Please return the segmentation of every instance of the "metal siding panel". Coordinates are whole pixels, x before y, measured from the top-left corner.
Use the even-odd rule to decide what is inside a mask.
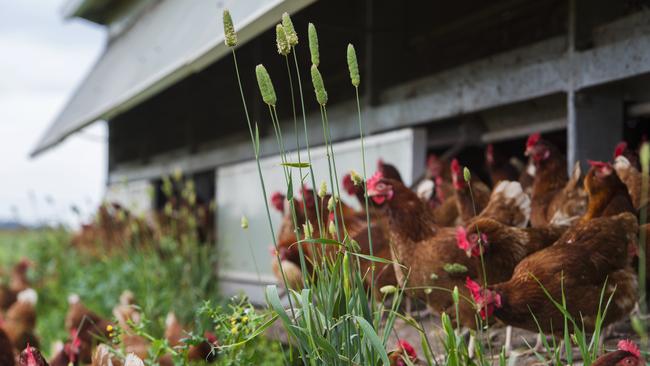
[[[228,8],[237,27],[240,44],[244,43],[276,22],[283,11],[294,12],[315,0],[261,0],[253,1],[231,0],[191,0],[183,1],[165,0],[156,3],[135,22],[132,28],[111,41],[103,54],[54,122],[46,131],[32,153],[37,154],[61,141],[70,134],[99,119],[107,119],[150,97],[180,79],[200,70],[230,52],[223,42],[223,30],[221,24],[221,9]]]

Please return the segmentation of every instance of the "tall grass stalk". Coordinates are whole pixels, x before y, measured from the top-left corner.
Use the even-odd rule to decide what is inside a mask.
[[[288,200],[297,243],[301,239],[300,226],[297,220],[295,201],[293,198],[293,185],[292,172],[290,166],[293,164],[288,161],[281,128],[276,107],[277,97],[269,74],[263,65],[258,65],[256,68],[256,75],[260,91],[263,101],[267,104],[272,124],[279,150],[287,191],[286,199]],[[301,268],[306,268],[306,264],[302,246],[298,246],[299,257]],[[308,284],[308,273],[302,270],[303,281]],[[279,37],[282,33],[282,26],[275,27]],[[278,39],[278,49],[282,48],[286,49],[287,47],[282,45],[281,39]],[[297,167],[301,167],[300,161]]]
[[[363,182],[364,196],[368,236],[369,242],[369,253],[372,257],[374,255],[371,228],[371,220],[369,206],[369,198],[367,192],[367,175],[365,151],[364,131],[361,112],[359,93],[360,77],[357,58],[355,49],[352,44],[348,44],[347,49],[347,61],[350,74],[351,82],[355,89],[355,97],[357,108],[359,131],[359,136],[361,149]],[[371,265],[371,285],[370,294],[374,293],[375,283],[375,266],[373,262]],[[374,297],[371,297],[371,308],[375,308],[374,301]]]
[[[299,167],[299,175],[300,179],[299,184],[301,188],[303,186],[305,177],[303,173],[301,154],[300,136],[298,130],[295,96],[290,64],[288,56],[292,49],[286,36],[285,28],[281,23],[276,26],[276,41],[278,45],[278,53],[284,56],[288,79],[290,94],[293,120],[296,149],[297,159]],[[299,235],[299,230],[295,213],[295,209],[292,209],[293,219],[297,235]],[[304,268],[304,253],[301,247],[299,249],[299,255],[302,267]],[[307,212],[307,204],[305,199],[302,199],[303,212]],[[307,273],[303,273],[304,282],[307,283],[308,279]],[[309,157],[308,161],[311,170],[311,159]],[[313,253],[313,244],[311,244]],[[303,115],[304,113],[304,105],[303,107]],[[320,229],[320,221],[319,223],[319,231]]]
[[[236,35],[230,14],[227,10],[224,10],[223,15],[224,30],[226,45],[230,47],[232,52],[234,66],[245,115],[250,136],[257,167],[260,184],[262,191],[262,198],[265,205],[265,209],[270,231],[275,249],[275,254],[277,262],[281,264],[275,232],[271,218],[266,189],[259,156],[259,130],[256,124],[255,133],[254,134],[245,98],[238,65],[236,55],[235,48],[237,41]],[[289,288],[285,272],[281,265],[279,267],[284,286]],[[296,316],[291,297],[288,297],[291,315],[295,321]],[[298,347],[302,357],[302,348]]]
[[[476,225],[476,229],[478,234],[479,254],[482,274],[483,278],[483,284],[484,288],[487,288],[488,284],[487,274],[485,266],[484,253],[484,245],[478,225]],[[471,181],[471,174],[470,170],[466,167],[464,167],[463,172],[463,178],[468,186],[472,203],[472,207],[475,218],[478,214],[476,207]],[[480,334],[488,335],[489,331],[489,315],[487,309],[487,303],[485,306],[485,323],[487,327],[486,332],[482,332],[484,328],[482,323],[483,319],[478,319],[478,330]],[[491,343],[488,338],[488,347],[490,355],[494,355],[493,354]]]
[[[321,258],[314,257],[314,275],[319,281],[308,282],[302,291],[290,290],[290,298],[295,298],[295,305],[290,303],[290,307],[296,307],[294,320],[288,318],[280,302],[275,286],[267,287],[267,301],[299,348],[303,350],[301,356],[304,364],[366,364],[389,363],[386,352],[386,342],[397,313],[393,311],[388,312],[383,332],[380,328],[381,314],[375,319],[375,309],[368,306],[369,300],[359,268],[359,259],[392,263],[386,260],[357,253],[353,241],[346,233],[336,169],[336,160],[325,106],[327,97],[321,76],[314,64],[312,68],[312,79],[315,83],[316,98],[320,106],[324,143],[327,153],[329,180],[332,191],[332,205],[330,209],[334,217],[334,223],[331,235],[335,240],[327,239],[326,229],[322,227],[323,220],[318,216],[320,238],[297,240],[299,249],[303,243],[320,243],[324,249],[327,245],[334,245],[341,249],[331,256],[323,250]],[[274,98],[264,98],[269,106],[269,112],[278,143],[287,185],[291,183],[290,168],[309,167],[313,187],[316,188],[309,147],[303,96],[296,53],[293,52],[303,115],[303,121],[309,164],[288,162]],[[285,13],[282,24],[286,38],[293,50],[298,41],[289,16]],[[317,215],[324,204],[322,194],[314,195]],[[317,36],[313,24],[310,28],[310,40]],[[312,59],[318,61],[320,57],[313,57],[316,48],[312,48]],[[285,57],[288,75],[292,72]],[[301,263],[302,270],[306,273],[305,265]],[[395,301],[393,306],[397,307],[400,301]],[[378,334],[382,334],[387,338],[381,339]],[[289,84],[293,93],[293,81]],[[401,291],[397,296],[401,299]]]

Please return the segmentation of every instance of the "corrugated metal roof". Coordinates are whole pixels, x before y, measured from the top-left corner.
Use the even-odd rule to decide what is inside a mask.
[[[286,11],[291,14],[316,0],[161,0],[143,13],[130,29],[111,41],[101,57],[70,99],[63,110],[49,127],[30,155],[35,156],[63,141],[66,137],[97,120],[109,119],[119,113],[129,109],[190,74],[199,71],[226,54],[228,50],[224,44],[221,14],[224,7],[229,9],[237,29],[240,43],[250,39],[280,20],[281,14]]]

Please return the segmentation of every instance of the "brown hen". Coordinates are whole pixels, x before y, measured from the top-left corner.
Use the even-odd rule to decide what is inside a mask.
[[[632,159],[631,154],[626,154],[627,146],[626,144],[623,148],[619,143],[615,152],[614,159],[615,159],[614,168],[617,174],[625,185],[631,197],[635,209],[638,210],[643,206],[647,206],[648,200],[647,196],[642,198],[642,174],[633,162],[629,161]]]
[[[464,180],[463,169],[460,165],[457,159],[453,159],[451,163],[451,175],[457,209],[462,223],[466,224],[486,207],[489,200],[491,191],[490,188],[477,178],[473,177],[469,183]]]
[[[551,224],[558,225],[569,225],[583,214],[586,208],[586,197],[580,185],[580,173],[579,164],[576,163],[571,180],[567,178],[566,160],[563,154],[553,145],[545,140],[538,134],[534,134],[528,137],[525,154],[531,157],[535,165],[535,176],[532,189],[531,222],[532,227],[539,227]]]
[[[513,275],[508,281],[489,286],[487,290],[482,290],[479,285],[468,278],[468,286],[482,316],[494,317],[506,324],[533,331],[538,331],[538,325],[530,313],[534,314],[543,332],[562,334],[565,318],[547,296],[542,287],[557,301],[561,302],[562,296],[566,296],[567,309],[578,325],[583,326],[588,333],[594,329],[597,313],[601,305],[598,300],[604,287],[604,301],[613,296],[604,321],[605,326],[626,316],[633,309],[637,296],[637,282],[628,254],[630,246],[635,246],[638,227],[637,218],[628,212],[616,216],[596,218],[587,222],[578,224],[568,230],[558,242],[525,258],[515,267]]]

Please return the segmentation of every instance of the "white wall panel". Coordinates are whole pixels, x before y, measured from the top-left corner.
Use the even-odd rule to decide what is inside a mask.
[[[236,292],[245,287],[252,300],[262,302],[262,286],[275,281],[271,271],[269,248],[273,243],[264,206],[255,160],[217,168],[217,231],[219,258],[219,273],[224,293]],[[369,175],[375,172],[376,163],[379,158],[398,167],[406,183],[410,184],[421,172],[419,168],[424,165],[426,136],[422,130],[412,129],[405,129],[366,138],[366,162]],[[335,144],[334,148],[339,181],[345,173],[352,169],[362,172],[362,162],[359,139]],[[287,192],[279,156],[262,159],[261,163],[268,196],[276,191]],[[330,188],[327,161],[324,147],[312,148],[312,159],[317,185],[323,180],[327,180]],[[271,208],[271,212],[274,229],[278,227],[282,215]],[[344,202],[358,207],[355,198],[342,192],[342,198]],[[240,219],[243,214],[249,219],[249,229],[245,231],[240,228]],[[294,191],[298,192],[298,169],[293,169],[294,177]],[[297,161],[295,152],[289,161]],[[303,152],[301,156],[304,162],[307,155]],[[255,265],[256,260],[259,271],[259,279]],[[311,186],[311,179],[307,177],[308,186]]]

